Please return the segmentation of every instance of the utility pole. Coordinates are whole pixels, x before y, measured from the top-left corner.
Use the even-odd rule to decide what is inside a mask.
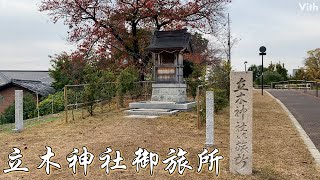
[[[228,12],[228,62],[231,66],[231,36],[230,21],[230,17]]]

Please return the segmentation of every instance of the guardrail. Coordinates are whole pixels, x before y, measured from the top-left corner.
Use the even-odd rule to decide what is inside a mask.
[[[305,83],[307,84],[277,84],[274,86],[276,90],[277,89],[311,89],[311,84],[309,83]]]
[[[254,88],[257,89],[261,89],[262,87],[262,85],[254,85]],[[263,88],[266,89],[270,89],[272,87],[269,85],[264,85]]]
[[[283,81],[279,82],[271,83],[271,89],[284,89],[300,91],[304,93],[306,93],[312,95],[316,97],[319,97],[319,94],[320,82],[313,81],[299,80],[291,80],[287,81]]]

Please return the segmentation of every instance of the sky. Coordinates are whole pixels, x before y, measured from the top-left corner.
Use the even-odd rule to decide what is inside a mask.
[[[64,51],[70,52],[75,46],[67,42],[67,29],[62,23],[54,24],[50,18],[44,13],[38,11],[41,0],[0,0],[0,69],[11,70],[47,70],[50,66],[50,60],[49,55],[59,54]]]
[[[264,45],[267,49],[267,54],[264,63],[266,66],[271,62],[283,62],[291,75],[293,69],[303,66],[304,60],[307,56],[307,51],[319,47],[320,33],[320,0],[270,0],[266,1],[258,0],[232,0],[232,4],[227,7],[231,18],[231,32],[232,36],[241,40],[232,48],[232,58],[231,60],[233,69],[241,71],[244,70],[244,61],[248,62],[247,66],[254,64],[261,64],[261,58],[259,55],[259,47]],[[67,42],[67,29],[62,22],[54,24],[45,12],[39,12],[38,9],[41,0],[0,0],[0,69],[41,70],[47,70],[50,66],[50,60],[49,55],[59,54],[63,51],[71,52],[76,46]]]
[[[239,38],[240,40],[232,50],[232,67],[237,70],[244,70],[244,62],[247,61],[249,66],[252,64],[261,64],[261,56],[259,56],[259,47],[264,45],[267,49],[267,54],[264,59],[264,65],[266,66],[272,62],[275,63],[280,61],[285,64],[289,74],[292,74],[292,69],[295,69],[304,65],[304,60],[307,56],[307,51],[312,49],[319,48],[320,42],[320,0],[269,0],[265,1],[259,0],[233,0],[229,9],[231,20],[231,30],[233,37]],[[308,5],[312,5],[310,9]],[[313,6],[319,6],[317,8]]]

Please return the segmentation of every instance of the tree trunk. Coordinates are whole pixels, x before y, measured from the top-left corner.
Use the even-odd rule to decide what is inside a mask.
[[[133,44],[133,48],[134,54],[133,59],[136,67],[137,67],[139,74],[139,81],[144,81],[144,75],[145,69],[143,61],[141,56],[140,53],[139,41],[137,35],[137,22],[132,21],[131,23],[132,25],[132,30]]]

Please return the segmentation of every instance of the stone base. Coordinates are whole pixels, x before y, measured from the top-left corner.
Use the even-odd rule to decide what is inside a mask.
[[[143,102],[134,102],[129,104],[130,110],[124,112],[130,115],[151,116],[171,115],[181,111],[186,111],[194,107],[197,104],[194,102],[187,102],[186,84],[152,84],[152,94],[151,101]]]
[[[129,115],[124,117],[129,118],[144,119],[154,119],[159,117],[160,116],[156,116],[144,115]]]
[[[151,101],[144,102],[146,101],[144,101],[140,101],[142,102],[137,102],[129,103],[129,108],[132,109],[136,109],[140,108],[145,109],[174,109],[182,111],[186,111],[191,109],[192,108],[196,106],[196,102],[189,102],[181,103],[169,102]]]
[[[182,102],[186,102],[187,98],[186,91],[186,84],[152,84],[152,94],[151,101],[171,102],[178,102],[178,103]]]
[[[140,115],[147,116],[145,115],[152,116],[171,115],[176,113],[180,111],[186,111],[196,106],[196,102],[187,102],[183,103],[167,102],[153,101],[150,101],[146,102],[137,102],[129,103],[129,106],[130,110],[124,111],[128,114],[133,115]]]
[[[15,133],[19,133],[22,132],[22,129],[15,129],[17,128],[11,130]]]
[[[215,146],[212,144],[205,144],[205,147],[208,148]]]
[[[179,110],[165,109],[129,109],[131,110],[127,110],[124,112],[130,115],[140,115],[155,116],[168,115],[172,115],[178,112],[179,112]]]

